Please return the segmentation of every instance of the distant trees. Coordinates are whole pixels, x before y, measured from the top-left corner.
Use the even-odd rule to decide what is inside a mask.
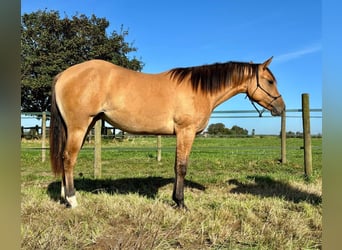
[[[298,132],[300,131],[295,132],[291,131],[287,131],[286,133],[286,137],[289,138],[303,138],[304,135],[303,132]],[[316,134],[311,134],[311,137],[314,138],[322,138],[322,134],[320,133]],[[281,137],[281,133],[280,131],[279,137]]]
[[[83,15],[75,15],[70,18],[66,17],[61,19],[57,11],[45,12],[47,11],[38,11],[28,14],[24,14],[21,19],[21,110],[29,112],[37,112],[49,110],[50,106],[51,84],[54,76],[70,66],[91,59],[102,59],[133,70],[141,71],[143,64],[140,60],[128,56],[128,54],[137,50],[135,47],[125,41],[128,31],[121,28],[120,32],[113,31],[110,35],[107,35],[106,30],[110,23],[104,18],[99,18],[94,15],[90,17]]]
[[[236,125],[232,126],[232,128],[226,128],[224,124],[222,123],[217,123],[213,124],[210,124],[207,129],[207,134],[211,135],[218,136],[226,135],[234,137],[235,136],[248,136],[248,130],[240,127]],[[303,138],[303,132],[299,132],[299,131],[295,132],[291,131],[287,131],[286,133],[286,137],[289,138]],[[322,138],[322,133],[317,133],[319,134],[312,134],[311,137],[316,138]],[[252,129],[250,136],[253,137],[255,136],[255,129]],[[265,136],[276,136],[278,135],[259,135],[257,136],[262,138]],[[280,137],[281,137],[281,133],[280,131],[279,136]]]
[[[286,137],[289,138],[301,138],[303,137],[303,133],[302,132],[298,132],[298,131],[295,133],[291,131],[287,131],[289,132],[286,132]]]
[[[232,128],[226,128],[224,124],[222,123],[217,123],[213,124],[210,124],[207,131],[208,131],[208,134],[213,135],[227,135],[240,136],[244,136],[248,135],[248,130],[242,128],[236,125],[232,126]]]
[[[216,123],[214,124],[210,124],[208,128],[208,134],[212,135],[227,134],[228,129],[227,129],[223,123]]]

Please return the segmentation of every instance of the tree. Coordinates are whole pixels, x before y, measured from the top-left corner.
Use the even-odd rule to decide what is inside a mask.
[[[226,134],[224,133],[226,133],[226,129],[224,124],[222,123],[217,123],[215,124],[210,124],[208,128],[208,133],[212,135]]]
[[[287,131],[289,132],[286,132],[286,137],[289,138],[295,138],[295,133],[291,131]]]
[[[94,14],[90,18],[84,15],[76,15],[69,19],[68,17],[61,19],[57,11],[38,11],[28,14],[23,14],[21,22],[21,109],[28,112],[33,111],[37,112],[49,110],[50,106],[51,84],[54,77],[59,73],[72,65],[91,59],[102,59],[133,70],[140,71],[143,67],[143,63],[134,57],[130,58],[128,54],[138,50],[124,40],[129,32],[121,27],[120,33],[114,31],[108,36],[105,31],[109,26],[109,22],[104,18],[97,18]]]
[[[224,127],[226,126],[222,123],[217,123],[215,124],[210,124],[208,128],[208,133],[212,135],[235,135],[233,136],[240,135],[248,135],[248,130],[242,128],[236,125],[234,125],[231,129]]]
[[[229,134],[236,135],[248,135],[248,130],[242,128],[236,125],[234,125],[230,130],[231,133]]]

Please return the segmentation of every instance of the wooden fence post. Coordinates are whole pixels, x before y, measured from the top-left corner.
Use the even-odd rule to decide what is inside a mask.
[[[157,138],[157,161],[160,162],[161,160],[161,135],[158,135]]]
[[[303,94],[302,95],[302,112],[303,128],[304,148],[304,170],[306,177],[310,178],[311,177],[312,169],[312,149],[311,142],[310,121],[310,115],[309,98],[309,94],[305,93]]]
[[[96,122],[95,127],[95,131],[94,135],[95,137],[94,142],[95,140],[94,155],[94,178],[101,178],[101,136],[102,120],[100,119]]]
[[[42,129],[42,134],[41,138],[42,142],[42,162],[45,162],[46,158],[46,112],[42,112],[42,125],[41,123]]]
[[[286,111],[284,110],[281,117],[281,160],[282,164],[286,164],[287,161],[286,156]]]

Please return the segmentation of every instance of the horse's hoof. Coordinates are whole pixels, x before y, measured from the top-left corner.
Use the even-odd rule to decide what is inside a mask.
[[[67,204],[66,205],[67,208],[76,208],[78,205],[76,198],[76,196],[72,196],[70,197],[66,197]]]
[[[175,210],[176,209],[185,211],[189,211],[189,210],[185,204],[183,203],[178,203],[174,205]]]
[[[183,204],[182,206],[179,206],[179,209],[184,211],[187,212],[189,211],[188,207]]]

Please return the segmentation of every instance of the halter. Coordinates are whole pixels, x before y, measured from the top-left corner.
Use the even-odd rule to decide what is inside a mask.
[[[268,107],[269,106],[277,99],[281,97],[281,95],[277,96],[273,96],[262,87],[259,82],[259,75],[258,71],[259,71],[257,68],[256,73],[256,78],[257,86],[255,90],[253,92],[251,96],[248,95],[248,90],[245,98],[247,98],[248,97],[251,102],[251,103],[258,113],[260,118],[261,117],[262,117],[263,112],[267,109],[264,108],[260,111],[255,104],[255,103],[252,98],[257,89],[259,88],[270,97],[272,98],[272,101],[268,103]]]

